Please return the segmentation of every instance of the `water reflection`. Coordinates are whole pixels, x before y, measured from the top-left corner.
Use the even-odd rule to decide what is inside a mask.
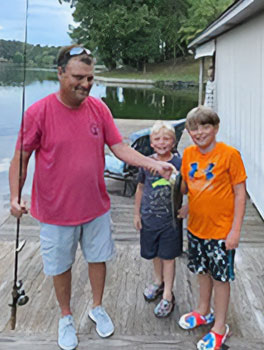
[[[135,88],[123,87],[118,87],[108,86],[106,89],[106,95],[103,99],[109,107],[116,118],[133,119],[152,119],[154,120],[159,119],[172,120],[184,118],[190,109],[196,106],[197,102],[197,94],[196,90],[181,90],[173,91],[154,88],[143,89],[139,87]]]
[[[95,83],[90,94],[96,97],[102,98],[110,108],[115,118],[140,119],[180,119],[186,116],[187,112],[197,104],[197,91],[192,89],[190,90],[176,90],[178,91],[165,90],[149,87],[143,87],[139,86],[133,87],[109,86],[99,83]],[[38,70],[29,68],[26,72],[26,79],[27,95],[26,105],[28,106],[41,98],[58,89],[58,84],[56,71]],[[15,91],[15,87],[22,86],[24,76],[23,69],[14,65],[4,64],[0,64],[0,87],[5,89],[1,91],[4,94],[11,91]],[[7,86],[12,89],[6,90]],[[0,102],[2,104],[2,96]]]
[[[6,64],[0,63],[0,86],[22,86],[24,78],[24,72],[23,67],[10,64]],[[57,81],[57,75],[55,70],[35,69],[26,69],[26,85],[29,85],[36,81],[41,82],[49,80]]]

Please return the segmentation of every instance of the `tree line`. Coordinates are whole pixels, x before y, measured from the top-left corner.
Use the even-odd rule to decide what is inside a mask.
[[[50,46],[43,46],[37,45],[27,44],[26,49],[26,58],[27,66],[36,67],[50,67],[56,65],[56,60],[59,48],[54,46],[48,47]],[[24,60],[24,43],[19,41],[12,40],[0,40],[0,62],[10,62],[18,64],[23,64]]]
[[[74,42],[81,43],[92,50],[95,55],[100,57],[103,63],[110,69],[114,69],[119,63],[137,68],[141,71],[149,63],[161,62],[179,57],[188,56],[187,44],[193,39],[210,23],[216,19],[234,0],[57,0],[61,3],[68,2],[74,9],[73,17],[78,26],[70,28],[70,35]]]
[[[98,63],[103,63],[111,70],[120,65],[130,66],[139,70],[145,70],[147,63],[158,63],[173,59],[174,63],[178,57],[184,57],[188,55],[188,43],[221,14],[234,0],[57,0],[61,3],[68,2],[74,9],[73,17],[77,26],[69,26],[70,35],[73,42],[80,43],[89,48],[97,59]],[[45,67],[55,65],[59,48],[27,44],[27,66]],[[23,42],[0,40],[0,61],[6,61],[22,64],[24,60],[23,53],[24,49]]]

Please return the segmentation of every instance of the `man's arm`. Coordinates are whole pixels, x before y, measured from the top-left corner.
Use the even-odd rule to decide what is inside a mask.
[[[233,186],[234,196],[235,196],[234,203],[234,217],[231,230],[228,235],[225,242],[226,248],[227,250],[231,250],[237,248],[239,243],[240,237],[240,233],[244,215],[245,211],[246,199],[246,187],[245,182],[243,182]]]
[[[21,182],[19,180],[20,162],[20,151],[16,150],[13,158],[10,165],[9,174],[10,197],[11,210],[10,210],[12,215],[18,218],[22,216],[23,213],[27,213],[27,210],[22,199],[20,204],[18,203],[19,191],[22,190],[24,183],[26,179],[28,163],[32,153],[23,151],[22,156],[22,171]],[[19,183],[20,182],[20,190],[19,187]]]
[[[110,147],[112,151],[116,157],[131,165],[139,167],[143,167],[151,172],[158,172],[163,178],[169,179],[173,170],[174,169],[172,165],[166,162],[161,162],[145,156],[141,154],[126,144],[124,143],[119,143]]]

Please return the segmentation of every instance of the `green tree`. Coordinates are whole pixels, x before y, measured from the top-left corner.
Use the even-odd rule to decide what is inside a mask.
[[[42,55],[41,54],[34,57],[34,61],[37,65],[38,67],[42,67]]]
[[[60,3],[68,1],[75,9],[73,17],[78,24],[77,28],[71,28],[71,36],[74,41],[86,45],[98,54],[108,68],[115,68],[117,61],[142,69],[148,61],[156,62],[187,55],[187,44],[213,21],[231,4],[233,0],[88,0],[59,0]]]
[[[50,55],[45,55],[44,57],[43,55],[42,61],[42,65],[45,67],[49,66],[53,66],[55,58],[54,56]]]
[[[59,47],[53,47],[55,46],[50,47],[46,46],[42,47],[38,44],[39,45],[26,44],[26,62],[27,66],[42,66],[43,64],[42,59],[46,56],[50,58],[45,58],[44,65],[51,65],[55,64],[57,55],[58,53]],[[7,40],[0,39],[0,56],[9,61],[12,61],[16,63],[22,63],[24,59],[25,47],[23,42]]]
[[[13,62],[17,64],[19,64],[23,63],[23,56],[20,52],[16,52],[13,58]]]
[[[181,22],[187,17],[188,3],[186,0],[159,0],[157,3],[159,14],[160,19],[161,35],[163,52],[164,60],[169,59],[173,57],[175,62],[176,57],[184,55],[186,52],[186,46],[181,43],[179,31],[181,27]]]
[[[179,31],[181,38],[181,42],[187,46],[190,41],[192,40],[208,26],[212,22],[234,1],[232,0],[187,0],[189,6],[187,16],[186,18],[182,19],[181,27]]]
[[[85,44],[93,50],[97,51],[100,57],[108,68],[115,68],[117,62],[122,61],[127,64],[141,69],[149,59],[157,59],[160,55],[160,32],[158,12],[154,5],[155,1],[151,0],[146,1],[138,0],[90,0],[88,5],[86,0],[80,0],[73,2],[75,9],[73,16],[75,20],[80,25],[75,29],[73,29],[71,36],[75,41]]]

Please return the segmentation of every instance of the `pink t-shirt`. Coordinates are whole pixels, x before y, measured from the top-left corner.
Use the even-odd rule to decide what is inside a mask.
[[[31,214],[41,222],[50,224],[63,225],[78,225],[89,221],[107,212],[110,207],[110,199],[107,193],[104,178],[104,149],[105,143],[109,146],[122,142],[122,138],[115,124],[109,109],[102,101],[89,96],[78,109],[72,109],[65,106],[57,99],[56,94],[52,94],[30,106],[24,116],[23,150],[29,152],[35,150],[35,170],[32,189]],[[17,142],[16,149],[20,149],[20,136]]]

